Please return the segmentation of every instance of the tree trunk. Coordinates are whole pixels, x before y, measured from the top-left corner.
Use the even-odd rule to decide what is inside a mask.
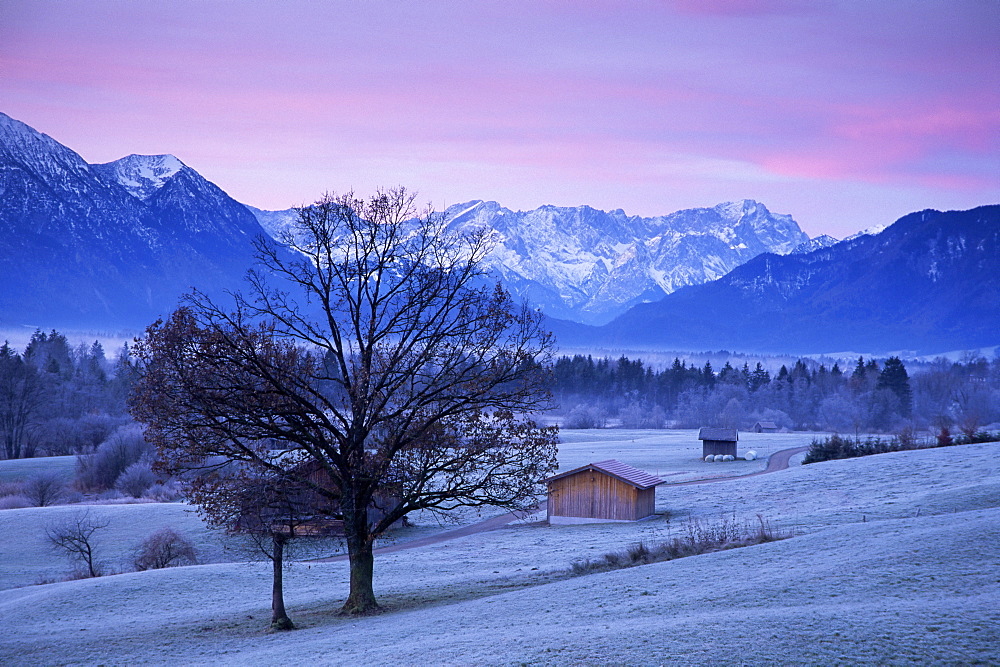
[[[279,533],[272,533],[273,545],[272,563],[273,567],[272,602],[272,611],[271,628],[275,630],[289,630],[295,627],[286,614],[283,597],[283,551],[286,538]]]
[[[371,613],[379,608],[373,592],[373,570],[374,566],[373,543],[369,530],[366,505],[361,507],[345,507],[344,525],[347,544],[350,569],[350,591],[349,596],[342,609],[342,613],[353,615]]]
[[[357,548],[352,548],[349,540],[350,582],[350,594],[342,609],[345,614],[362,614],[369,613],[379,608],[373,592],[373,573],[374,559],[371,541],[366,540]]]

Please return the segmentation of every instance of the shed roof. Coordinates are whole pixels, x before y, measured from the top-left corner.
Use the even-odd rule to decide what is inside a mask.
[[[556,480],[589,470],[597,470],[631,485],[639,489],[646,489],[654,487],[665,482],[665,480],[635,468],[616,460],[612,459],[603,461],[591,463],[572,470],[555,475],[546,479],[547,482]]]
[[[737,430],[730,428],[701,428],[698,436],[699,440],[730,441],[734,442],[738,440]]]
[[[758,421],[757,424],[762,428],[770,428],[777,429],[778,427],[776,423],[772,421]]]

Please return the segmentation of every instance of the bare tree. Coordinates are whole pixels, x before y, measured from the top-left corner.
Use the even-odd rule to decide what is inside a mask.
[[[315,494],[304,484],[287,473],[277,474],[271,471],[255,471],[248,465],[234,465],[230,462],[208,462],[209,471],[194,476],[189,487],[189,499],[198,505],[200,513],[211,527],[223,529],[230,533],[248,537],[254,548],[272,562],[272,607],[271,628],[275,630],[291,630],[294,626],[286,611],[283,594],[285,556],[286,548],[290,541],[313,534],[321,510],[315,500]]]
[[[8,459],[32,456],[34,447],[30,439],[30,429],[36,422],[44,396],[42,384],[35,366],[23,359],[6,342],[0,348],[0,440],[3,446],[2,453]]]
[[[307,477],[298,480],[338,506],[350,559],[350,593],[343,608],[346,613],[366,613],[378,607],[373,588],[373,541],[393,524],[414,510],[446,511],[461,506],[527,507],[533,505],[542,478],[555,468],[557,430],[532,421],[530,413],[548,406],[547,371],[553,341],[541,327],[541,313],[514,304],[509,294],[487,279],[481,264],[491,245],[486,234],[449,234],[444,220],[430,213],[417,217],[413,196],[398,188],[366,199],[328,196],[300,212],[295,229],[283,239],[296,253],[291,257],[261,242],[258,257],[279,283],[274,287],[266,271],[250,272],[248,295],[237,295],[233,309],[227,311],[198,292],[165,322],[154,323],[134,351],[145,367],[132,402],[134,416],[150,425],[146,436],[160,448],[160,466],[177,469],[217,455],[281,475],[288,474],[290,463],[313,462],[327,474],[328,486]],[[390,486],[398,490],[396,502],[377,514],[368,511],[378,494]]]
[[[94,533],[108,526],[108,522],[95,520],[88,509],[76,514],[60,523],[46,529],[47,537],[54,548],[63,552],[72,560],[81,562],[87,568],[86,572],[88,576],[93,577],[101,576],[101,572],[95,556],[93,540]]]

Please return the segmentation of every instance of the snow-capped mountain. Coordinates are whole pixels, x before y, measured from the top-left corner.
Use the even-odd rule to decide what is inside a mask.
[[[211,294],[239,286],[242,275],[252,263],[254,237],[266,236],[251,212],[172,156],[131,156],[105,165],[90,165],[70,149],[9,116],[0,115],[0,325],[136,327],[144,325],[175,307],[179,295],[196,285]]]
[[[679,288],[716,279],[762,252],[786,254],[809,239],[790,216],[772,214],[764,205],[749,199],[708,208],[690,209],[652,218],[629,216],[621,210],[606,212],[584,206],[573,208],[546,206],[527,212],[507,210],[495,202],[474,201],[450,207],[444,212],[452,230],[491,229],[497,245],[488,262],[510,289],[553,316],[592,324],[606,322],[638,303],[657,300]]]
[[[175,175],[186,166],[173,155],[139,155],[133,154],[113,162],[92,165],[92,168],[107,179],[116,181],[134,196],[144,201],[154,194]]]
[[[254,215],[258,222],[273,239],[280,241],[286,233],[291,232],[295,222],[298,218],[298,213],[296,208],[273,211],[259,209],[249,205],[245,205]]]
[[[726,203],[710,208],[690,209],[652,218],[625,215],[622,210],[607,212],[583,206],[573,208],[546,206],[530,211],[513,211],[491,201],[476,200],[448,207],[443,213],[452,231],[491,230],[496,246],[486,262],[510,291],[553,316],[591,324],[605,323],[637,303],[655,301],[681,287],[713,280],[761,253],[789,253],[810,239],[790,216],[772,214],[763,204],[750,200]],[[267,211],[251,208],[260,224],[276,239],[289,230],[297,214],[295,210]]]
[[[857,350],[880,353],[911,349],[926,353],[993,346],[1000,342],[1000,204],[963,211],[925,211],[909,214],[877,234],[864,234],[806,254],[761,255],[712,283],[684,288],[655,303],[639,305],[606,326],[597,328],[554,323],[561,344],[612,348],[737,349],[745,351],[799,353]]]
[[[823,234],[809,240],[800,244],[788,254],[804,254],[830,247],[839,242],[835,237]]]

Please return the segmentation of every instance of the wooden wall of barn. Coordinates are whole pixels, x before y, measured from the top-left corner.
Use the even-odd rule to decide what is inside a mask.
[[[613,477],[594,471],[583,472],[549,482],[548,515],[558,516],[620,520],[637,520],[653,514],[655,510],[655,488],[640,490]]]
[[[709,440],[703,440],[703,451],[702,456],[715,455],[731,455],[736,456],[737,448],[737,442],[733,441]]]

